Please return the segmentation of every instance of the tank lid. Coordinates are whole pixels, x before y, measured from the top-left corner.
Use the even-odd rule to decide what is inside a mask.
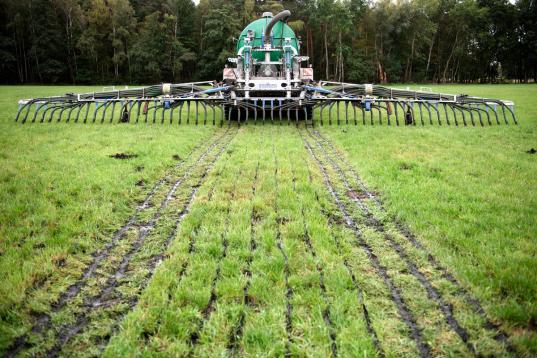
[[[265,12],[262,14],[262,18],[271,17],[272,19],[273,15],[271,12]]]

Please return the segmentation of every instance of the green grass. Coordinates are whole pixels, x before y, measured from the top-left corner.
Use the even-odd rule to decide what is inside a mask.
[[[170,128],[158,125],[137,126],[101,125],[75,125],[61,124],[24,126],[13,123],[17,99],[43,95],[55,95],[76,89],[63,87],[26,87],[1,87],[0,92],[0,105],[3,109],[0,121],[1,169],[0,212],[0,274],[2,281],[0,288],[0,314],[3,323],[0,328],[0,345],[5,346],[28,325],[27,314],[33,310],[46,310],[50,302],[55,300],[61,291],[77,278],[95,250],[103,246],[110,236],[133,212],[133,208],[165,170],[184,158],[195,145],[202,144],[215,129],[211,126]],[[108,157],[117,153],[132,153],[139,156],[125,161]],[[81,91],[88,91],[100,88],[75,88]]]
[[[84,300],[96,296],[128,253],[144,225],[150,222],[173,183],[184,175],[185,179],[120,278],[108,305],[93,309],[88,316],[89,324],[63,347],[63,354],[108,355],[214,356],[231,354],[280,356],[287,352],[302,356],[328,356],[336,350],[339,356],[375,356],[375,346],[362,308],[367,308],[371,326],[387,356],[415,356],[419,352],[408,326],[401,320],[398,306],[364,246],[375,254],[419,328],[433,355],[471,355],[471,348],[482,354],[510,355],[505,346],[494,339],[494,332],[484,328],[484,316],[476,312],[458,290],[426,257],[429,252],[483,305],[487,317],[501,326],[520,355],[537,354],[537,243],[537,193],[537,157],[525,152],[537,146],[537,85],[503,86],[434,86],[435,90],[515,100],[519,126],[481,128],[345,126],[317,127],[335,146],[335,151],[312,132],[290,126],[242,126],[217,161],[216,146],[199,165],[194,161],[225,129],[190,125],[14,124],[16,99],[93,88],[39,87],[0,87],[0,105],[6,109],[0,116],[0,206],[0,276],[0,352],[31,328],[33,317],[42,312],[52,315],[52,327],[41,334],[30,334],[28,355],[49,352],[64,324],[72,324],[85,312]],[[77,297],[58,312],[50,306],[67,287],[78,279],[95,250],[102,249],[161,177],[166,180],[133,226]],[[449,325],[438,305],[409,268],[410,262],[453,310],[454,317],[469,334],[467,346]],[[349,162],[383,201],[387,213],[379,212],[373,202],[362,196],[358,184],[347,168]],[[204,182],[167,250],[163,240],[171,234],[174,223],[198,182]],[[396,221],[405,222],[427,249],[414,248],[397,229]],[[146,285],[151,260],[164,250],[164,259]],[[365,218],[360,205],[365,205],[385,228],[382,232]],[[333,197],[338,199],[361,235],[351,231]],[[133,153],[139,156],[125,161],[108,157],[116,153]],[[125,303],[140,294],[140,300],[132,311]],[[205,178],[202,171],[213,163],[214,167]],[[407,254],[402,257],[394,245]]]
[[[448,93],[467,93],[473,95],[513,100],[516,104],[516,112],[520,126],[482,128],[464,128],[428,127],[424,128],[354,127],[324,127],[323,132],[335,141],[371,188],[379,192],[391,214],[408,224],[432,252],[436,254],[480,299],[496,319],[510,326],[525,343],[536,349],[537,305],[537,194],[533,188],[537,187],[537,157],[526,152],[537,147],[537,85],[446,86],[433,86],[433,90]]]

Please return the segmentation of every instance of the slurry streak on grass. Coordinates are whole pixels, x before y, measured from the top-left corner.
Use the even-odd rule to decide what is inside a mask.
[[[433,90],[515,100],[520,125],[481,128],[365,126],[358,124],[306,127],[271,125],[216,126],[165,124],[38,123],[22,125],[13,122],[18,98],[100,89],[95,87],[0,87],[0,276],[0,352],[6,355],[161,356],[476,356],[531,356],[537,354],[537,193],[537,158],[531,149],[537,147],[537,85],[496,85],[492,86],[433,86]]]

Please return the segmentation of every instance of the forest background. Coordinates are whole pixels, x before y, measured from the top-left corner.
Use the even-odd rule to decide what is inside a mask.
[[[201,0],[196,4],[190,0],[0,0],[0,82],[18,84],[32,83],[49,84],[138,84],[200,80],[219,80],[227,58],[235,55],[235,40],[246,25],[266,11],[276,13],[285,8],[293,13],[288,23],[302,40],[301,54],[309,57],[317,79],[357,82],[429,82],[450,83],[537,82],[537,7],[534,0],[519,0],[513,3],[506,0],[409,0],[394,1],[340,0],[261,1],[249,0]]]

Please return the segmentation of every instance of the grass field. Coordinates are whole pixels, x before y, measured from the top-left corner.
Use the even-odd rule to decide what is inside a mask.
[[[526,152],[537,147],[537,85],[531,85],[434,86],[434,90],[515,100],[520,125],[481,128],[364,126],[357,125],[302,127],[272,125],[216,126],[141,124],[136,125],[61,123],[20,125],[13,122],[18,98],[96,89],[57,87],[0,87],[0,156],[1,160],[0,183],[0,351],[7,355],[206,356],[224,355],[369,356],[534,356],[537,349],[537,156]],[[128,159],[112,158],[119,153],[136,155]]]

